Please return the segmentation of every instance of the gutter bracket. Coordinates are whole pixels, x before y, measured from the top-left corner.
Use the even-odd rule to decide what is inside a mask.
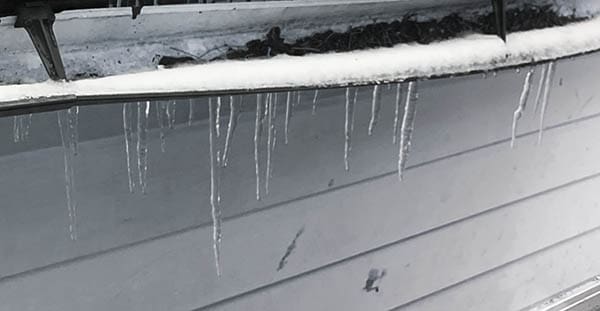
[[[25,28],[33,44],[36,49],[49,77],[53,80],[66,80],[66,75],[55,35],[53,29],[55,18],[54,12],[46,2],[35,1],[37,2],[26,2],[17,9],[17,18],[15,24],[15,28]]]
[[[496,31],[498,36],[506,43],[507,30],[507,26],[506,9],[505,0],[492,0],[495,22]]]

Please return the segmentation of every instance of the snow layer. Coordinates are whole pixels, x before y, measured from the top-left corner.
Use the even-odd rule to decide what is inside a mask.
[[[283,56],[267,59],[240,61],[226,61],[148,72],[66,82],[46,82],[33,84],[0,86],[0,103],[23,101],[33,102],[51,97],[78,97],[82,99],[98,96],[151,96],[168,93],[225,93],[252,90],[335,86],[400,81],[411,78],[421,78],[494,69],[571,56],[600,49],[600,16],[589,20],[564,26],[510,34],[506,44],[495,36],[485,35],[473,35],[427,45],[413,44],[403,44],[390,48],[382,48],[342,53],[318,54],[301,57]]]

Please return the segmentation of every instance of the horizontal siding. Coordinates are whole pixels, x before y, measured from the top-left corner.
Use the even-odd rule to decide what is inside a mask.
[[[525,116],[520,129],[524,134],[513,151],[507,146],[511,119],[524,75],[506,71],[491,79],[472,77],[423,83],[410,168],[402,185],[393,174],[397,147],[391,143],[392,105],[393,90],[386,91],[382,117],[374,137],[365,136],[369,112],[368,89],[362,90],[350,174],[343,172],[343,119],[342,90],[325,92],[313,117],[308,98],[292,120],[294,125],[289,145],[277,149],[271,195],[255,203],[251,148],[252,116],[246,113],[240,126],[230,168],[224,175],[223,204],[228,218],[224,225],[223,277],[214,276],[208,209],[208,177],[205,125],[179,129],[168,137],[169,152],[161,154],[153,134],[148,196],[128,195],[121,136],[83,142],[77,170],[81,239],[74,243],[66,241],[61,149],[53,148],[2,157],[0,171],[11,177],[0,180],[4,200],[1,232],[3,236],[0,253],[4,278],[0,279],[0,310],[192,310],[205,306],[220,310],[387,309],[406,304],[595,228],[599,211],[592,193],[598,186],[600,147],[598,142],[600,103],[591,80],[600,65],[590,56],[559,64],[553,100],[546,119],[550,127],[541,146],[536,145],[537,120],[532,113]],[[361,291],[370,268],[387,269],[379,294]],[[281,259],[299,230],[304,229],[281,272],[277,270]],[[175,234],[180,229],[201,225]]]

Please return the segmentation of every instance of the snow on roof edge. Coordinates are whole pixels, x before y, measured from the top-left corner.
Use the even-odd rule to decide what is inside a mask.
[[[242,61],[225,61],[147,72],[65,82],[50,81],[32,84],[0,86],[0,105],[14,105],[19,102],[33,104],[37,101],[43,102],[56,97],[71,98],[102,96],[115,97],[125,97],[163,95],[167,93],[179,94],[184,93],[237,92],[251,90],[280,89],[303,87],[325,87],[398,81],[414,78],[423,78],[489,70],[566,57],[600,49],[600,16],[589,20],[563,26],[509,34],[506,44],[494,36],[474,34],[459,38],[425,45],[417,44],[401,44],[391,48],[381,48],[340,53],[316,54],[299,57],[283,55],[268,59],[258,59]]]

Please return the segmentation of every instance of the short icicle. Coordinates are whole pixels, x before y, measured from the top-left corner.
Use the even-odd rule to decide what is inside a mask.
[[[192,126],[194,114],[194,108],[193,99],[190,98],[188,101],[188,120],[187,124],[188,126]]]
[[[398,160],[398,177],[400,181],[402,181],[404,172],[409,155],[416,114],[417,106],[416,108],[418,97],[418,83],[412,80],[408,85],[406,96],[403,118],[400,131],[400,140]]]
[[[540,105],[540,103],[542,96],[544,88],[544,82],[546,78],[547,72],[547,65],[543,65],[538,84],[538,86],[534,103],[535,105],[533,110],[537,112]]]
[[[68,214],[68,230],[72,241],[77,240],[77,215],[76,217],[77,204],[75,195],[74,159],[75,155],[74,144],[72,140],[74,136],[72,132],[72,128],[70,124],[70,113],[68,110],[58,111],[58,122],[64,155],[65,188]]]
[[[538,144],[542,143],[545,126],[545,117],[551,89],[554,77],[555,71],[555,62],[551,61],[547,66],[546,72],[546,76],[544,82],[544,90],[541,105],[540,118],[538,140]]]
[[[259,200],[261,199],[260,183],[260,149],[259,151],[262,132],[262,98],[263,98],[262,94],[257,94],[256,105],[255,131],[254,134],[254,157],[255,167],[256,189],[256,199]]]
[[[31,127],[32,114],[23,115],[15,116],[13,120],[13,139],[15,143],[24,142],[28,139],[29,135],[30,125]]]
[[[314,91],[314,93],[312,103],[312,115],[316,115],[317,106],[319,93],[319,91],[318,89]]]
[[[217,137],[217,108],[213,101],[209,101],[209,138],[210,160],[210,173],[211,177],[210,186],[210,195],[211,213],[213,225],[213,247],[216,271],[218,276],[221,276],[220,259],[221,241],[222,237],[221,228],[221,214],[219,193],[220,193],[218,180],[220,175],[219,154],[216,141]]]
[[[148,123],[148,119],[150,107],[150,102],[148,101],[144,103],[138,102],[137,105],[137,144],[136,148],[137,154],[137,158],[138,180],[140,187],[141,192],[145,194],[146,193],[147,181],[148,157],[147,135]]]
[[[372,96],[371,111],[371,118],[369,124],[368,133],[370,137],[373,134],[375,126],[376,126],[378,121],[380,108],[381,104],[380,103],[380,86],[378,85],[374,85],[373,90]]]
[[[511,143],[510,144],[511,148],[514,148],[516,140],[517,134],[518,121],[522,118],[523,113],[525,110],[529,96],[530,91],[532,82],[532,78],[534,73],[534,68],[532,67],[527,73],[524,82],[518,105],[516,109],[513,114]]]
[[[175,128],[176,120],[176,105],[177,105],[176,101],[170,101],[167,105],[167,116],[169,129],[173,129]]]

